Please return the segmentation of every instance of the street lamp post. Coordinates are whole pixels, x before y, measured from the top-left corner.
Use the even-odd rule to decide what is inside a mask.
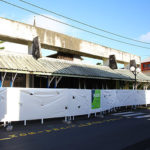
[[[140,68],[133,66],[131,66],[130,69],[130,71],[134,74],[135,78],[134,89],[137,89],[136,84],[137,86],[137,74],[142,70]]]

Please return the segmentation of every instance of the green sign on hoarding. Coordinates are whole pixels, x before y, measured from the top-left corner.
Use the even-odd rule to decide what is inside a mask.
[[[101,91],[99,90],[92,90],[92,109],[95,109],[100,108],[101,95]]]

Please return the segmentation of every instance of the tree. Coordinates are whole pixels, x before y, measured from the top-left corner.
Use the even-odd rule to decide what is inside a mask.
[[[96,65],[100,65],[101,66],[102,65],[99,61]]]
[[[4,48],[6,47],[1,47],[0,45],[0,50],[6,49]],[[2,41],[0,41],[0,44],[5,43]]]

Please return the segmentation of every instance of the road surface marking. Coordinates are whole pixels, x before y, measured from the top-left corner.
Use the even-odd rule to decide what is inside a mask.
[[[4,138],[0,139],[0,141],[12,139],[10,138]]]
[[[150,117],[150,115],[142,115],[144,116],[139,116],[133,118],[146,118]]]
[[[124,117],[136,116],[140,115],[144,115],[146,113],[134,113],[130,114],[122,115]]]
[[[134,112],[122,112],[120,113],[115,113],[111,115],[121,115],[130,114]]]
[[[48,130],[38,131],[25,133],[21,133],[17,134],[7,135],[9,136],[5,138],[1,138],[0,141],[8,140],[20,137],[22,137],[34,135],[41,133],[45,133],[58,132],[56,131],[67,129],[76,127],[80,128],[81,127],[85,127],[97,124],[102,124],[110,121],[111,122],[115,121],[120,120],[123,118],[121,117],[114,119],[103,120],[101,121],[96,121],[83,123],[76,125],[71,125],[66,127],[54,128],[50,129],[52,130],[46,129]]]

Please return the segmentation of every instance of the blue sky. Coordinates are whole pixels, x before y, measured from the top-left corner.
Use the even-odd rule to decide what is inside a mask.
[[[150,1],[148,0],[37,0],[25,0],[27,1],[56,12],[68,17],[74,18],[75,19],[108,31],[112,32],[128,37],[139,40],[144,40],[142,41],[150,42]],[[113,48],[121,50],[135,54],[141,56],[143,59],[150,56],[150,49],[144,49],[119,43],[89,34],[60,24],[58,25],[53,25],[57,27],[54,30],[56,30],[59,28],[58,31],[66,34],[97,43]],[[34,15],[30,13],[24,11],[10,6],[0,1],[0,17],[4,17],[15,20],[28,23],[32,23]],[[127,40],[114,36],[89,28],[59,17],[49,13],[30,6],[21,2],[18,0],[10,0],[8,1],[21,6],[38,12],[60,20],[85,29],[113,38],[127,42],[147,47],[150,47],[150,44],[143,44]],[[53,24],[48,20],[44,19],[46,24]],[[39,23],[39,27],[43,23]],[[48,27],[53,30],[54,28]],[[40,22],[40,18],[39,21]]]

